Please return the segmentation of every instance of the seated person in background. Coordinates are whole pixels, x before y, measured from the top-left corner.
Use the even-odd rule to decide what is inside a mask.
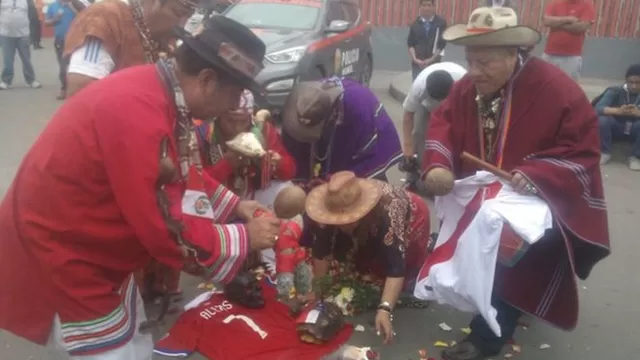
[[[640,171],[640,64],[634,64],[627,70],[624,85],[612,87],[608,88],[595,105],[596,110],[599,116],[599,123],[601,146],[601,165],[610,161],[613,141],[623,139],[631,140],[633,144],[631,156],[629,159],[629,168],[634,171]]]
[[[291,181],[296,171],[296,166],[294,160],[285,149],[277,131],[265,117],[264,111],[259,111],[257,116],[253,117],[254,109],[254,99],[251,91],[245,90],[240,100],[238,108],[218,118],[208,121],[198,121],[198,138],[205,169],[210,176],[222,183],[239,196],[245,198],[251,198],[255,191],[268,187],[272,180]],[[228,148],[227,142],[233,139],[242,132],[252,132],[258,139],[266,151],[268,159],[261,160],[248,158]],[[268,206],[271,204],[262,204]]]
[[[418,190],[419,180],[419,169],[424,151],[426,125],[431,114],[447,96],[455,81],[460,80],[466,73],[466,69],[454,62],[444,62],[431,65],[422,70],[415,79],[403,103],[403,113],[402,134],[404,161],[400,164],[400,169],[407,173],[407,183],[411,191]]]

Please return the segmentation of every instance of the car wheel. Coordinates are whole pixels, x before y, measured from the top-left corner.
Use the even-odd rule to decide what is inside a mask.
[[[360,77],[360,83],[367,87],[369,87],[371,81],[373,69],[372,68],[373,66],[371,57],[368,54],[366,57],[365,63],[364,63]]]

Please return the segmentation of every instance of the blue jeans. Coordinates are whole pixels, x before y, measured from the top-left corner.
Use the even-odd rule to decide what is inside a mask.
[[[632,156],[640,158],[640,118],[634,121],[629,135],[624,134],[625,126],[625,121],[619,120],[612,116],[603,116],[599,116],[599,127],[602,153],[607,154],[611,154],[613,142],[617,140],[629,140],[633,143],[632,148]]]
[[[1,81],[9,85],[12,83],[14,76],[14,63],[16,51],[22,62],[22,65],[24,78],[27,84],[32,84],[35,80],[35,75],[30,56],[30,40],[28,36],[23,37],[2,37],[1,42],[2,40],[3,63],[4,67],[1,76]]]

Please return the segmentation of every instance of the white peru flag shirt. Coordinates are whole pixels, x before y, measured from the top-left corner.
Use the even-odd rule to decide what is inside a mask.
[[[491,299],[503,225],[508,224],[516,234],[529,244],[533,244],[543,237],[545,231],[552,228],[553,220],[550,208],[545,201],[536,196],[520,195],[507,183],[488,172],[481,171],[472,176],[456,181],[452,192],[435,200],[436,213],[442,225],[433,253],[428,257],[418,276],[414,292],[415,297],[426,300],[434,300],[441,304],[446,304],[461,311],[481,314],[497,336],[501,336],[500,327],[496,319],[497,312],[491,304]]]

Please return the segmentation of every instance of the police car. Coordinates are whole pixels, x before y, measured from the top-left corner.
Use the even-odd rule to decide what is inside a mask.
[[[371,25],[363,19],[357,0],[238,0],[222,14],[248,27],[263,40],[267,47],[263,70],[256,79],[263,87],[265,93],[256,96],[257,105],[278,114],[294,84],[299,81],[312,80],[335,75],[353,78],[368,86],[372,75],[373,61],[371,42]]]

